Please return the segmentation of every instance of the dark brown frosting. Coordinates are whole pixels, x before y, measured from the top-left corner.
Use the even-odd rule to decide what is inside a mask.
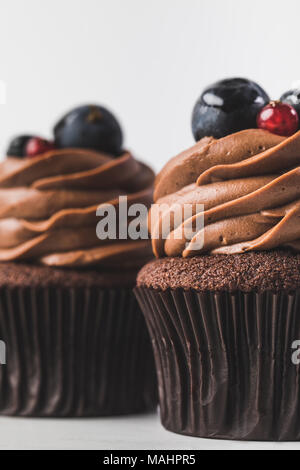
[[[280,137],[259,129],[248,129],[218,140],[211,138],[204,138],[193,146],[170,161],[157,177],[154,194],[155,203],[163,209],[162,213],[151,211],[149,216],[153,250],[156,256],[179,256],[188,257],[204,253],[229,254],[272,249],[280,247],[288,247],[300,252],[300,131],[289,138]],[[178,223],[185,204],[191,204],[193,214],[181,223]],[[191,237],[186,234],[193,233],[200,216],[204,221],[204,227]],[[164,238],[161,233],[165,222],[171,220],[170,232]],[[204,211],[197,212],[196,204],[204,204]],[[204,239],[204,246],[196,242]]]
[[[129,203],[142,203],[151,206],[154,176],[150,168],[134,159],[130,153],[126,152],[118,158],[88,150],[75,149],[51,150],[49,153],[30,159],[8,158],[0,164],[0,261],[10,261],[29,260],[46,265],[68,267],[94,265],[139,267],[149,256],[151,249],[149,242],[144,240],[133,241],[127,240],[98,240],[96,233],[96,226],[100,219],[95,215],[99,205],[110,203],[118,206],[119,196],[127,194]]]

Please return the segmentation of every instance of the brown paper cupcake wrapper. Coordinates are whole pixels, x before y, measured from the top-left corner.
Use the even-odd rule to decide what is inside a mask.
[[[195,291],[171,290],[162,292],[140,287],[135,292],[145,316],[153,343],[158,376],[161,416],[162,423],[169,431],[201,437],[246,440],[300,440],[300,381],[299,366],[292,362],[292,345],[295,340],[300,340],[300,292],[290,293],[199,293]]]
[[[0,339],[6,343],[6,365],[0,365],[0,414],[30,416],[93,416],[135,413],[153,410],[157,404],[156,389],[156,377],[151,345],[144,320],[131,289],[102,290],[98,288],[59,289],[55,288],[0,288]]]

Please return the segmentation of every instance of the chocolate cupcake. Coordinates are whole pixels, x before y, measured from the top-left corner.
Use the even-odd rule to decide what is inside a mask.
[[[95,228],[100,219],[95,212],[110,203],[118,211],[119,196],[128,196],[128,201],[151,205],[153,173],[147,166],[139,162],[128,152],[122,150],[120,132],[112,116],[102,108],[90,106],[73,111],[72,120],[69,114],[55,130],[55,144],[36,138],[18,138],[10,145],[9,156],[0,165],[0,339],[6,343],[6,365],[0,366],[0,413],[7,415],[38,416],[99,416],[143,412],[155,409],[157,401],[155,368],[147,328],[132,291],[138,269],[151,258],[151,243],[143,240],[98,239]]]
[[[136,294],[146,319],[154,349],[158,377],[162,425],[170,431],[199,437],[247,440],[300,440],[300,405],[299,370],[300,319],[299,315],[300,277],[300,132],[288,137],[275,135],[261,129],[246,129],[218,139],[206,137],[168,163],[157,177],[155,187],[155,205],[149,215],[153,249],[158,259],[147,264],[138,275]]]

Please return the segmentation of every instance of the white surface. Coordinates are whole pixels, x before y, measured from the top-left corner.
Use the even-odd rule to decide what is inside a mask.
[[[220,78],[239,75],[251,78],[261,83],[273,98],[278,98],[296,80],[300,80],[299,61],[299,30],[300,2],[296,0],[174,0],[0,0],[0,78],[7,83],[7,105],[0,105],[0,149],[4,150],[11,135],[26,131],[49,135],[53,125],[63,112],[82,102],[98,102],[108,105],[119,116],[126,134],[126,145],[158,170],[172,156],[193,143],[190,127],[191,109],[204,87]]]
[[[165,449],[178,450],[300,450],[300,443],[274,443],[240,442],[201,439],[182,436],[168,432],[161,427],[158,415],[149,415],[130,417],[80,420],[12,418],[0,418],[0,450],[29,450],[48,449],[55,450],[59,449],[64,450],[114,450],[118,449],[125,450],[161,450]]]

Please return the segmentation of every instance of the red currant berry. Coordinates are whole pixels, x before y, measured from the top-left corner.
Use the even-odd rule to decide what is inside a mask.
[[[275,134],[288,137],[295,133],[298,129],[299,125],[299,120],[298,115],[296,111],[291,105],[277,101],[272,101],[260,111],[257,117],[257,124],[258,128],[263,129]]]
[[[30,139],[29,140],[26,146],[26,156],[29,157],[34,157],[45,153],[49,151],[54,149],[55,147],[54,143],[38,137],[34,137]]]

